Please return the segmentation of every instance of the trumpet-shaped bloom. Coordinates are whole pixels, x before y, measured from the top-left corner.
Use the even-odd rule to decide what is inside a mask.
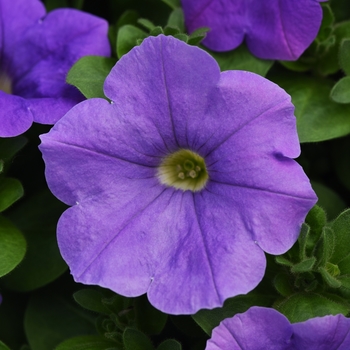
[[[322,9],[319,3],[325,0],[221,0],[182,0],[182,4],[187,28],[189,32],[204,26],[211,29],[202,43],[213,51],[228,51],[236,48],[245,40],[249,49],[255,56],[265,59],[296,60],[315,39],[322,21]]]
[[[61,117],[74,105],[84,99],[77,89],[65,83],[66,75],[73,64],[81,57],[87,55],[110,55],[110,49],[107,35],[108,23],[104,20],[86,13],[71,9],[61,9],[55,10],[46,15],[44,5],[38,0],[0,0],[0,137],[16,136],[27,130],[31,125],[33,121],[45,124],[53,124]]]
[[[264,350],[268,349],[289,350],[346,350],[350,349],[350,320],[342,315],[318,317],[310,319],[303,322],[291,324],[286,317],[274,309],[259,307],[253,307],[242,314],[237,314],[232,318],[223,320],[219,326],[214,329],[211,338],[207,343],[206,350]]]
[[[104,92],[112,103],[102,99],[90,99],[74,107],[42,139],[41,149],[46,165],[46,176],[49,187],[57,197],[72,207],[63,214],[58,223],[58,239],[60,250],[76,281],[103,286],[125,296],[137,296],[147,292],[151,304],[165,312],[175,314],[191,314],[200,309],[221,306],[226,298],[248,292],[258,284],[264,275],[266,261],[264,253],[280,254],[288,250],[296,240],[306,214],[316,201],[316,197],[302,168],[292,159],[300,154],[293,106],[286,92],[273,83],[255,74],[241,71],[229,71],[221,73],[215,60],[204,51],[171,37],[161,36],[148,38],[119,60],[105,81]]]

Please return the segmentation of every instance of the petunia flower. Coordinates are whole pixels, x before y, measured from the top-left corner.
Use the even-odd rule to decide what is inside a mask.
[[[106,287],[125,296],[137,296],[147,292],[149,300],[157,308],[170,314],[191,314],[202,308],[213,308],[222,305],[225,299],[252,290],[263,278],[266,262],[264,252],[280,254],[288,250],[296,240],[306,214],[316,201],[316,197],[303,170],[292,158],[297,157],[300,151],[290,96],[275,84],[255,74],[242,71],[229,71],[221,73],[215,60],[204,51],[171,37],[161,36],[148,38],[120,59],[105,81],[104,91],[112,104],[103,99],[90,99],[76,106],[61,119],[48,134],[42,135],[41,149],[46,165],[46,178],[51,191],[61,200],[72,207],[64,212],[58,223],[58,241],[61,254],[68,264],[76,281]]]
[[[205,26],[211,29],[202,43],[213,51],[228,51],[236,48],[245,40],[250,51],[256,56],[263,59],[296,60],[309,46],[316,37],[322,21],[322,9],[319,3],[328,0],[222,0],[181,0],[185,18],[185,23],[189,32]]]
[[[87,55],[110,55],[110,48],[107,35],[108,23],[104,20],[89,14],[73,9],[61,9],[55,10],[46,15],[44,5],[38,0],[0,0],[0,137],[6,137],[19,135],[28,129],[34,121],[45,124],[53,124],[78,102],[82,101],[83,97],[77,89],[65,83],[66,75],[73,64],[81,57]]]
[[[350,349],[350,319],[340,314],[335,316],[331,315],[308,319],[307,321],[291,324],[286,317],[274,309],[259,307],[252,307],[243,314],[237,314],[232,318],[223,320],[218,327],[214,328],[211,338],[207,343],[206,350],[264,350],[268,349],[289,350],[298,350],[302,349],[313,350],[346,350]]]

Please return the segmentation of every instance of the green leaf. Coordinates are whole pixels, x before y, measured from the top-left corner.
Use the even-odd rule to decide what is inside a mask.
[[[226,300],[222,308],[217,308],[210,310],[203,309],[199,311],[194,315],[192,317],[205,332],[209,335],[211,334],[212,330],[220,324],[220,322],[226,318],[232,317],[238,313],[242,313],[246,311],[252,306],[270,306],[271,298],[267,296],[250,293],[246,295],[240,295]]]
[[[24,327],[28,342],[33,350],[44,350],[53,349],[60,343],[68,338],[80,335],[90,335],[96,333],[93,318],[78,306],[75,305],[68,301],[60,295],[47,294],[42,292],[33,294],[29,300],[24,319]]]
[[[138,23],[146,29],[149,29],[147,30],[151,31],[156,27],[150,20],[143,18],[141,18],[137,20],[137,24]]]
[[[77,303],[86,309],[96,312],[108,315],[111,313],[109,309],[105,307],[105,306],[102,301],[102,300],[104,296],[98,291],[94,289],[83,289],[78,291],[73,294],[73,297]]]
[[[69,71],[66,79],[67,83],[77,87],[86,98],[91,98],[95,97],[106,98],[103,91],[103,85],[106,78],[109,73],[116,62],[116,60],[112,58],[105,57],[99,56],[85,56],[75,63],[73,67]]]
[[[245,45],[241,45],[241,46],[234,50],[227,52],[214,52],[208,51],[216,60],[220,67],[221,71],[230,70],[243,70],[253,72],[265,77],[267,73],[272,66],[275,61],[267,60],[263,60],[256,57],[252,55]]]
[[[167,25],[169,26],[178,28],[181,32],[185,32],[184,16],[183,12],[181,8],[175,8],[171,13],[168,19]]]
[[[175,9],[181,7],[181,5],[180,0],[162,0],[163,2],[173,9]]]
[[[4,217],[0,216],[0,277],[4,276],[14,269],[23,259],[25,255],[26,251],[26,241],[21,231],[16,228],[11,222]]]
[[[324,227],[320,238],[315,247],[315,255],[317,259],[317,266],[321,266],[325,267],[328,262],[332,256],[334,251],[334,232],[331,228],[327,227]]]
[[[333,87],[330,93],[330,97],[336,102],[345,104],[350,103],[350,75],[339,80]]]
[[[55,198],[48,190],[30,197],[28,197],[21,201],[8,215],[9,217],[23,233],[28,244],[28,248],[22,264],[10,274],[1,279],[1,284],[10,289],[20,291],[29,291],[40,287],[54,280],[66,270],[67,266],[61,256],[57,245],[56,234],[56,227],[58,219],[62,213],[67,207]]]
[[[340,267],[342,274],[344,273],[339,265],[341,261],[350,256],[350,209],[347,210],[340,214],[336,220],[334,220],[330,226],[333,230],[335,235],[334,243],[335,243],[334,247],[334,251],[332,256],[330,262]]]
[[[324,281],[332,288],[338,288],[341,286],[341,282],[330,273],[329,273],[327,269],[323,267],[320,267],[319,270],[322,276]]]
[[[145,295],[144,295],[135,299],[134,307],[136,319],[135,318],[136,324],[138,329],[147,334],[153,335],[154,334],[158,334],[162,331],[165,326],[167,319],[167,315],[156,309],[151,305]]]
[[[290,260],[286,259],[283,255],[279,256],[276,256],[275,259],[276,263],[278,263],[278,264],[290,267],[294,266],[293,265],[293,264]]]
[[[283,88],[291,95],[293,104],[295,105],[295,114],[297,118],[297,127],[300,142],[315,142],[327,140],[345,135],[350,133],[350,105],[341,105],[329,99],[330,90],[333,84],[330,80],[311,77],[297,74],[281,76],[280,74],[270,78]]]
[[[0,350],[10,350],[10,348],[5,345],[1,340],[0,342]],[[164,348],[163,350],[167,349],[168,348]]]
[[[342,68],[346,75],[350,75],[350,39],[344,39],[341,43],[340,47],[339,54],[340,67]]]
[[[296,264],[291,268],[291,272],[293,273],[297,273],[308,272],[312,271],[314,264],[315,266],[316,258],[314,257],[310,257],[312,258],[308,258]]]
[[[126,10],[119,18],[116,24],[116,28],[118,29],[125,25],[136,25],[139,17],[139,15],[136,11],[130,10]]]
[[[136,43],[138,39],[145,39],[148,35],[142,30],[132,25],[124,25],[119,29],[117,37],[117,54],[118,58],[121,58],[124,54],[128,53],[131,49],[137,45]]]
[[[334,21],[335,18],[330,5],[328,4],[323,4],[322,7],[323,13],[321,25],[317,36],[317,40],[319,41],[323,41],[327,39],[329,37],[331,29],[332,29]]]
[[[316,293],[298,293],[275,303],[274,307],[288,318],[291,323],[302,322],[315,317],[320,317],[328,315],[342,314],[346,316],[350,310],[346,302],[339,297],[331,295],[332,300],[329,295],[323,295]]]
[[[182,350],[182,347],[180,343],[172,339],[170,339],[163,342],[158,346],[157,350]]]
[[[0,212],[4,211],[6,209],[14,203],[23,196],[24,193],[22,185],[17,179],[9,178],[0,178]]]
[[[183,33],[179,33],[179,34],[174,35],[174,37],[180,40],[185,42],[186,44],[189,38],[188,35],[187,35]]]
[[[293,288],[290,282],[290,277],[288,274],[281,272],[283,273],[278,273],[273,280],[273,284],[278,293],[285,297],[290,295],[293,294]]]
[[[119,346],[115,343],[108,340],[100,336],[91,335],[89,336],[80,336],[68,339],[59,344],[54,350],[123,350],[123,347]]]
[[[327,219],[332,220],[338,216],[340,212],[346,208],[346,204],[342,198],[340,197],[338,193],[327,187],[321,183],[316,182],[311,180],[311,184],[318,197],[317,205],[323,208],[327,214]]]
[[[125,350],[154,350],[154,348],[150,340],[146,335],[139,331],[135,329],[131,328],[126,328],[123,334],[123,338]]]

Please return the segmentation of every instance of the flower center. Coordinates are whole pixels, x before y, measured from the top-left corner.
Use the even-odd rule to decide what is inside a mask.
[[[196,153],[186,149],[182,149],[169,155],[163,160],[158,169],[158,178],[162,184],[186,191],[186,190],[197,191],[203,189],[208,179],[208,175],[204,159]]]
[[[6,92],[4,93],[12,94],[12,84],[11,80],[5,73],[1,72],[0,73],[0,90]]]

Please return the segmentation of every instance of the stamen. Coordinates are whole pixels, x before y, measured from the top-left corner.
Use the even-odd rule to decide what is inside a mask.
[[[208,180],[208,174],[206,168],[204,159],[201,156],[194,152],[186,149],[180,149],[180,150],[171,154],[164,158],[158,169],[158,177],[160,182],[165,185],[176,189],[196,191],[202,190]]]

